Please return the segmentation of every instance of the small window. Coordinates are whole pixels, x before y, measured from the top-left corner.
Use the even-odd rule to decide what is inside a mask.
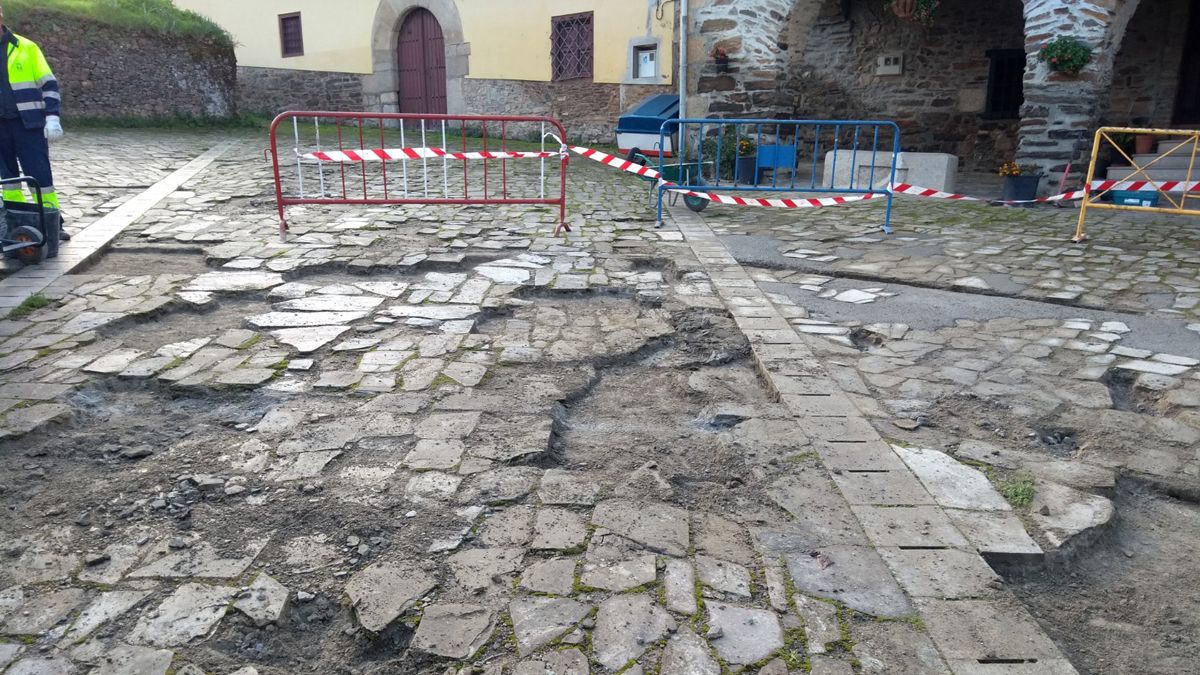
[[[279,23],[282,57],[288,57],[302,56],[304,54],[303,33],[300,13],[294,13],[279,16]]]
[[[634,79],[649,78],[655,78],[658,76],[657,57],[658,47],[653,46],[639,46],[634,48],[633,75]]]
[[[987,52],[990,63],[987,97],[984,116],[993,119],[1014,119],[1019,117],[1024,98],[1023,93],[1024,74],[1026,62],[1026,53],[1022,50],[992,50]]]
[[[561,16],[552,18],[551,54],[552,58],[552,80],[557,81],[580,79],[591,79],[593,75],[593,55],[594,51],[593,12]]]

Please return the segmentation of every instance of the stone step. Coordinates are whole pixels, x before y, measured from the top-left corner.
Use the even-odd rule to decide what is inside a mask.
[[[1188,139],[1181,137],[1175,137],[1159,141],[1157,144],[1157,153],[1164,153],[1179,145]],[[1190,143],[1182,149],[1190,153],[1191,147]]]
[[[1154,168],[1171,169],[1186,169],[1192,162],[1190,147],[1186,153],[1179,149],[1171,154],[1164,157],[1154,154],[1140,155],[1133,155],[1134,161],[1140,166],[1145,166],[1154,161]],[[1199,169],[1195,173],[1200,173],[1200,153],[1198,153],[1195,166]]]
[[[1143,173],[1136,173],[1137,170],[1132,167],[1111,167],[1107,173],[1107,180],[1152,180],[1160,182],[1169,181],[1185,181],[1189,178],[1187,169],[1160,168],[1156,165]],[[1200,180],[1200,172],[1194,171],[1191,177],[1193,181]]]

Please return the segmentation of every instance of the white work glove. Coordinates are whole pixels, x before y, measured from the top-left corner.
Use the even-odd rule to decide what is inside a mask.
[[[46,116],[46,121],[44,129],[45,138],[50,141],[57,141],[63,137],[64,131],[59,118],[57,115]]]

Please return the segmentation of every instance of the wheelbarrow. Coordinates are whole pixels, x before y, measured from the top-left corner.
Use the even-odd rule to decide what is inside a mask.
[[[15,184],[28,184],[34,193],[35,205],[31,205],[20,202],[4,202],[4,207],[0,211],[4,217],[0,225],[0,251],[5,257],[14,258],[26,265],[38,264],[47,257],[48,252],[57,253],[58,234],[57,230],[58,216],[57,212],[48,218],[42,199],[41,187],[34,178],[26,176],[19,176],[14,178],[0,179],[0,187]],[[48,232],[48,225],[53,225],[54,232]]]
[[[713,162],[705,162],[698,164],[694,162],[680,162],[673,164],[665,164],[661,166],[661,177],[665,181],[681,185],[695,185],[702,186],[706,184],[700,176],[692,176],[693,169],[699,168],[702,173],[713,168]],[[698,213],[704,211],[709,204],[709,200],[688,195],[682,195],[684,202],[688,209]],[[652,160],[638,148],[633,148],[625,160],[645,166],[657,167]],[[651,184],[650,196],[652,204],[656,200],[657,180],[647,177],[641,178]],[[671,205],[677,204],[680,193],[670,193]]]

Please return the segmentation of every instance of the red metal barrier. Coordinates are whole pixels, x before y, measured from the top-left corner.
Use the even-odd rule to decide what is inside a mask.
[[[381,113],[295,111],[280,114],[270,126],[270,144],[281,237],[288,231],[285,212],[287,206],[349,204],[372,205],[557,205],[560,211],[555,233],[571,230],[566,223],[566,181],[568,157],[556,141],[547,147],[548,134],[566,139],[564,126],[553,118],[530,116],[434,115]],[[293,136],[294,159],[280,163],[278,132],[282,126]],[[553,165],[558,164],[557,194],[547,191],[547,178],[553,183]],[[539,139],[524,149],[509,149],[521,137]]]

